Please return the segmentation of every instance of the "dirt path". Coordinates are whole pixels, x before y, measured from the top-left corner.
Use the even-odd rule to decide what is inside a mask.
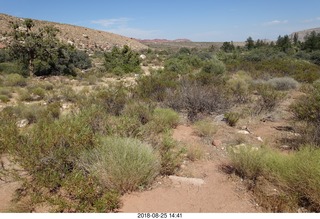
[[[259,212],[251,200],[250,196],[246,193],[244,188],[242,189],[225,174],[219,171],[219,165],[222,161],[211,159],[209,160],[199,161],[191,163],[183,170],[198,178],[176,177],[167,177],[160,179],[155,187],[151,191],[137,192],[125,195],[122,200],[123,206],[120,212],[177,212],[196,213],[200,212],[215,213],[240,212],[244,213],[249,212]],[[185,126],[179,126],[174,130],[173,137],[180,142],[195,143],[201,144],[200,138],[194,135],[191,127]]]

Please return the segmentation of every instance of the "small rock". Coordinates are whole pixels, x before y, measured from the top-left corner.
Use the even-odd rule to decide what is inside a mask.
[[[225,120],[225,118],[224,114],[220,114],[222,115],[219,115],[214,118],[214,122],[220,122]]]
[[[252,133],[247,126],[242,126],[241,129],[242,130],[249,132],[251,134]]]
[[[216,147],[217,147],[221,146],[222,142],[219,140],[214,140],[216,139],[212,140],[212,145]]]
[[[287,145],[283,145],[279,147],[284,150],[289,150],[291,147]]]
[[[142,54],[138,57],[140,57],[140,59],[145,60],[146,59],[146,55]]]
[[[180,177],[176,176],[169,176],[170,179],[174,182],[182,183],[186,184],[190,184],[196,186],[200,186],[204,184],[204,180],[203,179],[195,178]]]
[[[261,137],[257,137],[257,140],[261,142],[263,142],[262,138]]]
[[[29,123],[28,119],[23,119],[17,122],[17,127],[21,128],[26,127]]]
[[[240,130],[238,131],[237,132],[237,133],[247,135],[251,133],[245,130]]]

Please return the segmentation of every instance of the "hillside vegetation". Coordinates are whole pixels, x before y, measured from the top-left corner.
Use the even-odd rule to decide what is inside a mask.
[[[38,27],[34,21],[26,19],[13,24],[9,35],[13,37],[9,45],[0,51],[0,155],[20,167],[11,169],[1,164],[0,179],[19,179],[23,182],[16,195],[14,212],[33,212],[39,204],[47,204],[51,212],[114,212],[121,207],[120,197],[127,192],[150,189],[155,178],[176,174],[186,160],[192,162],[203,157],[210,160],[201,149],[180,144],[172,138],[172,130],[182,123],[195,127],[196,133],[207,144],[222,125],[216,122],[218,116],[220,122],[234,130],[241,129],[241,124],[248,124],[252,121],[286,119],[289,125],[276,128],[288,131],[288,137],[282,140],[286,145],[285,150],[280,140],[271,138],[264,141],[248,141],[239,134],[233,143],[224,145],[228,161],[222,168],[227,172],[243,179],[257,201],[268,212],[295,212],[299,210],[310,212],[320,212],[319,162],[320,78],[319,52],[320,34],[310,34],[304,42],[291,40],[288,36],[280,37],[275,44],[249,38],[243,47],[236,46],[231,42],[224,42],[220,48],[180,48],[176,51],[145,49],[136,51],[133,44],[118,46],[104,52],[99,51],[90,56],[77,48],[60,40],[62,30],[57,26]],[[297,99],[288,103],[289,95],[299,94]],[[264,189],[267,184],[276,190],[272,193]],[[286,111],[278,115],[280,106],[286,105]],[[248,127],[243,127],[240,133],[250,134]]]
[[[95,30],[88,28],[72,25],[53,22],[43,21],[37,20],[33,20],[36,29],[41,28],[45,26],[52,26],[60,30],[58,34],[58,39],[66,43],[73,44],[76,48],[87,51],[92,54],[96,51],[102,51],[111,50],[115,46],[122,46],[126,45],[130,46],[133,50],[138,50],[147,48],[146,46],[133,39],[128,38],[123,36],[108,32],[103,31]],[[10,35],[12,23],[21,22],[23,19],[0,13],[0,44],[6,45],[11,39]]]

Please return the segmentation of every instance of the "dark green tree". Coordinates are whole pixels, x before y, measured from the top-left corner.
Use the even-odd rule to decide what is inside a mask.
[[[320,50],[320,33],[315,33],[317,32],[313,31],[305,37],[305,42],[304,42],[302,47],[304,50],[311,51]]]
[[[297,46],[299,42],[298,35],[298,33],[294,33],[293,40],[294,45]]]
[[[288,35],[284,35],[286,36],[281,37],[283,36],[279,36],[277,40],[276,45],[282,52],[287,52],[292,48],[292,44],[290,39]]]
[[[14,38],[9,47],[10,55],[21,63],[24,67],[28,69],[29,76],[32,77],[35,75],[67,74],[74,74],[74,67],[86,68],[91,66],[91,62],[87,54],[81,54],[81,60],[79,60],[79,54],[74,47],[61,43],[57,37],[58,29],[52,26],[47,26],[33,30],[34,24],[31,19],[27,19],[21,24],[16,23],[12,25]],[[87,65],[80,66],[78,62],[87,63]]]
[[[221,45],[221,49],[225,52],[233,52],[235,49],[235,47],[232,41],[230,42],[224,42],[222,46]]]
[[[248,50],[252,50],[255,46],[254,41],[251,36],[247,38],[245,46]]]
[[[129,46],[125,45],[121,50],[117,47],[113,47],[112,51],[104,54],[105,61],[104,63],[106,71],[108,71],[117,75],[122,75],[124,74],[136,72],[137,73],[141,71],[139,55],[138,53],[132,50]]]

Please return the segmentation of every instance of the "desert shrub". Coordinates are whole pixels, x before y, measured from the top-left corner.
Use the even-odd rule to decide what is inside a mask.
[[[76,166],[80,153],[86,149],[92,148],[95,143],[95,135],[88,125],[83,125],[86,124],[82,118],[76,115],[73,115],[54,121],[44,118],[37,122],[27,133],[22,136],[22,143],[15,145],[10,148],[12,154],[23,168],[33,175],[35,181],[39,186],[51,189],[61,186],[61,183],[65,176],[73,172]]]
[[[4,103],[6,103],[10,101],[10,98],[12,98],[12,91],[10,89],[6,88],[4,88],[0,87],[0,101]]]
[[[190,72],[190,68],[183,60],[176,58],[173,58],[166,60],[164,64],[164,69],[166,72],[170,72],[178,74],[185,74]]]
[[[187,80],[183,80],[177,90],[168,90],[167,97],[165,103],[170,107],[175,110],[180,111],[187,111],[188,117],[191,121],[196,120],[199,114],[220,113],[227,109],[229,106],[230,102],[227,98],[223,92],[216,87],[212,86],[205,86],[193,81]]]
[[[63,181],[62,186],[64,189],[64,196],[70,199],[64,199],[58,198],[54,201],[52,201],[56,206],[58,202],[58,207],[57,212],[79,212],[86,213],[90,212],[97,213],[104,213],[111,212],[120,207],[120,194],[114,191],[110,191],[105,189],[105,187],[100,184],[96,177],[86,174],[82,171],[78,170],[71,174],[66,177]],[[47,199],[52,199],[52,197],[48,197]]]
[[[5,103],[9,102],[10,100],[10,98],[6,95],[4,95],[0,94],[0,102]]]
[[[186,157],[191,161],[201,160],[204,156],[205,153],[201,145],[197,144],[193,144],[191,145],[187,145],[186,148],[187,152],[186,153]]]
[[[315,51],[310,54],[310,58],[311,62],[315,64],[320,65],[320,51],[318,50],[319,51]]]
[[[205,119],[207,120],[202,120],[196,121],[193,125],[193,127],[197,135],[199,135],[201,137],[211,137],[216,133],[218,129],[216,125],[213,124],[211,120]]]
[[[235,102],[240,103],[245,103],[249,100],[250,86],[251,80],[252,80],[250,76],[245,72],[239,71],[241,72],[238,72],[231,78],[226,82],[227,91],[235,100]]]
[[[226,68],[223,62],[222,62],[217,59],[212,59],[204,62],[202,69],[199,73],[196,74],[196,80],[203,84],[204,85],[217,84],[221,84],[223,81],[223,74],[225,73],[226,69]]]
[[[153,113],[152,117],[152,121],[154,124],[157,131],[158,132],[162,132],[168,129],[174,128],[178,125],[179,121],[179,114],[174,111],[174,110],[167,108],[156,108]]]
[[[80,107],[80,111],[78,115],[83,121],[83,123],[87,125],[94,134],[104,135],[109,134],[110,130],[109,117],[108,112],[102,107],[104,106],[98,105],[93,104],[91,105],[85,105]]]
[[[17,118],[22,119],[27,119],[29,123],[30,124],[38,122],[41,118],[46,117],[46,111],[44,106],[42,106],[35,104],[30,105],[28,104],[19,103],[17,106],[15,106],[12,108],[13,112]]]
[[[139,54],[133,51],[129,46],[125,45],[121,50],[117,47],[113,47],[112,51],[104,54],[104,63],[106,71],[113,73],[119,76],[129,73],[134,73],[132,72],[139,73],[141,70],[140,63]]]
[[[60,96],[61,98],[60,99],[65,101],[68,102],[76,103],[79,99],[80,98],[76,92],[72,89],[73,88],[69,86],[65,86],[58,92],[60,92]]]
[[[298,83],[295,79],[288,77],[284,77],[280,78],[273,78],[269,80],[268,81],[267,83],[269,84],[277,90],[284,91],[286,91],[292,89],[296,89],[299,85],[299,81]]]
[[[224,63],[216,59],[212,59],[204,63],[203,68],[202,66],[202,71],[205,73],[213,74],[215,75],[219,75],[223,74],[226,70]]]
[[[44,98],[46,94],[46,92],[43,88],[39,87],[34,87],[36,88],[32,88],[31,91],[32,94],[38,96],[36,97],[40,97],[37,99],[44,99]]]
[[[305,96],[303,96],[297,100],[291,105],[290,106],[290,110],[293,114],[295,120],[299,122],[304,122],[308,125],[305,128],[306,132],[303,132],[303,138],[318,145],[320,145],[320,128],[319,124],[320,120],[320,87],[319,85],[315,85],[312,91]]]
[[[17,63],[13,62],[3,62],[5,63],[0,63],[0,72],[4,74],[11,74],[15,73],[19,74],[23,74],[25,73],[23,68],[22,67],[22,66]]]
[[[111,190],[114,190],[123,193],[136,190],[142,186],[147,186],[155,177],[159,172],[160,164],[158,156],[154,152],[151,146],[147,145],[136,139],[112,137],[107,137],[100,139],[100,145],[97,147],[84,153],[81,158],[81,165],[90,173],[98,178],[105,187]]]
[[[134,90],[134,94],[139,98],[146,100],[150,99],[155,101],[160,102],[164,100],[166,96],[166,90],[170,88],[174,88],[177,87],[177,75],[160,71],[158,71],[148,76],[143,76],[138,78],[137,83]]]
[[[163,136],[162,141],[158,147],[158,150],[160,154],[161,158],[161,165],[160,174],[165,175],[173,175],[180,167],[182,163],[183,159],[184,150],[180,147],[179,147],[177,142],[170,136],[170,133],[165,133]]]
[[[51,117],[55,119],[59,119],[61,111],[60,113],[60,111],[61,103],[59,102],[51,102],[53,103],[50,103],[47,105],[47,109],[48,113]]]
[[[121,115],[119,116],[109,116],[107,119],[107,132],[109,135],[130,138],[128,137],[134,138],[139,137],[142,135],[141,124],[138,118],[137,117],[133,117],[126,115]]]
[[[247,145],[243,145],[238,148],[230,147],[228,150],[232,165],[240,176],[244,178],[252,179],[256,179],[259,175],[261,175],[263,168],[263,159],[262,161],[263,154],[261,150],[257,150],[252,146]]]
[[[93,103],[99,104],[104,107],[105,110],[109,113],[113,115],[120,115],[126,104],[129,99],[128,92],[128,91],[124,86],[123,84],[116,84],[103,89],[98,90],[90,96],[88,97],[92,100],[90,100],[90,103],[95,104]]]
[[[291,77],[300,82],[312,83],[314,81],[320,78],[320,69],[317,65],[304,60],[300,60],[289,58],[273,58],[271,59],[266,59],[261,61],[255,62],[243,60],[238,60],[228,63],[228,69],[231,71],[235,71],[242,70],[246,71],[251,74],[251,76],[255,79],[261,78],[264,74],[268,74],[272,77]]]
[[[4,81],[4,85],[9,86],[19,86],[23,87],[27,85],[27,80],[22,76],[18,74],[9,74],[7,75],[6,76]]]
[[[318,169],[320,164],[319,161],[320,151],[309,146],[301,148],[299,151],[289,154],[282,154],[279,152],[265,148],[254,150],[250,147],[243,147],[239,150],[230,152],[231,162],[237,173],[243,177],[254,181],[255,183],[252,189],[257,193],[265,192],[258,187],[262,187],[260,180],[262,176],[268,182],[273,184],[273,187],[279,188],[280,192],[281,193],[275,196],[279,199],[283,196],[285,196],[287,201],[285,206],[282,206],[281,202],[277,202],[272,199],[268,199],[267,194],[261,195],[259,202],[263,206],[267,206],[275,211],[280,212],[286,211],[294,212],[298,206],[303,207],[311,211],[320,212],[320,198],[319,193],[320,187],[318,183],[320,176]]]
[[[278,91],[274,88],[268,84],[263,83],[261,84],[257,84],[256,90],[257,89],[259,96],[260,94],[260,99],[258,100],[256,109],[256,113],[259,114],[264,111],[270,112],[275,109],[275,108],[283,98],[284,96],[284,94]]]
[[[225,114],[225,117],[227,124],[233,127],[234,127],[240,118],[240,114],[235,112],[229,112]]]
[[[134,117],[138,119],[141,123],[143,125],[147,124],[152,118],[152,114],[154,110],[154,106],[151,104],[144,103],[144,102],[135,101],[127,104],[126,105],[122,113],[124,115],[126,115],[130,117]]]
[[[0,155],[5,152],[8,152],[9,149],[19,143],[19,132],[16,124],[17,118],[9,108],[5,108],[4,110],[0,112],[1,123],[0,124]]]

